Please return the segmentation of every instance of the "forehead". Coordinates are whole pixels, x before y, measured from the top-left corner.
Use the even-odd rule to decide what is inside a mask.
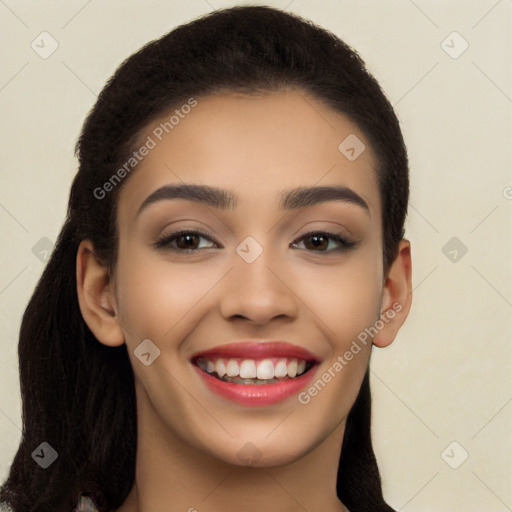
[[[142,158],[121,191],[119,199],[119,220],[132,221],[144,199],[159,187],[183,182],[204,184],[236,191],[237,208],[246,204],[278,208],[281,190],[301,187],[340,185],[352,189],[368,203],[371,217],[379,218],[380,201],[375,172],[375,158],[367,140],[359,127],[346,116],[327,107],[313,97],[297,90],[271,93],[247,95],[228,93],[195,98],[191,109],[178,106],[147,126],[136,145],[151,147]]]

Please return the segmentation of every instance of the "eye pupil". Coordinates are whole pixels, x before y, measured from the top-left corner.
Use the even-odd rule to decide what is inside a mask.
[[[176,239],[176,245],[181,249],[187,249],[194,248],[194,244],[195,245],[191,239],[195,238],[198,239],[197,235],[189,234],[185,234],[180,236]],[[186,239],[188,241],[184,244],[180,244],[179,241]]]
[[[313,235],[309,237],[310,240],[314,240],[314,241],[312,245],[314,246],[312,247],[325,249],[326,247],[325,242],[327,237],[323,236],[321,236]]]

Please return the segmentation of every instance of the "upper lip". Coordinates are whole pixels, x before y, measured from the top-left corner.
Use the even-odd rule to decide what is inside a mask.
[[[282,341],[244,341],[242,342],[234,342],[220,345],[208,350],[198,352],[193,355],[191,359],[194,360],[200,357],[216,357],[255,359],[256,360],[275,357],[291,358],[295,358],[318,364],[321,360],[311,352],[305,348]]]

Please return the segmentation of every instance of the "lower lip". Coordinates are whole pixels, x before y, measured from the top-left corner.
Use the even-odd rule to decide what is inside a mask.
[[[237,384],[233,382],[225,382],[212,376],[197,366],[193,365],[196,370],[203,379],[206,385],[212,391],[218,395],[243,405],[256,406],[271,405],[282,401],[292,395],[297,393],[311,382],[316,372],[318,365],[313,366],[309,371],[299,377],[272,384]]]
[[[215,393],[237,403],[247,406],[265,406],[274,404],[284,400],[290,396],[298,393],[312,381],[318,365],[314,366],[302,376],[277,383],[256,385],[231,383],[220,380],[212,376],[195,365],[193,365],[196,370],[203,379],[208,388]]]

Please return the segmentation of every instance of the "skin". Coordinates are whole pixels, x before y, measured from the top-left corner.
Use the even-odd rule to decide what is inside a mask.
[[[283,340],[307,348],[321,359],[316,381],[382,313],[398,303],[403,307],[372,340],[377,347],[390,345],[407,316],[411,301],[411,262],[409,241],[401,240],[398,255],[386,276],[383,272],[381,206],[375,175],[375,159],[368,142],[354,122],[303,93],[289,91],[254,95],[225,94],[198,98],[198,105],[145,157],[120,190],[118,210],[119,257],[113,277],[95,256],[91,241],[82,241],[77,256],[78,296],[83,317],[99,341],[111,347],[126,343],[135,375],[138,416],[138,438],[135,485],[118,512],[159,512],[166,510],[210,512],[230,510],[295,512],[299,510],[337,512],[344,510],[336,494],[336,478],[346,418],[355,400],[371,354],[369,343],[305,406],[294,396],[269,407],[242,406],[208,391],[189,360],[192,353],[239,340]],[[233,189],[238,196],[238,208],[226,211],[183,199],[158,201],[135,216],[144,199],[161,186],[183,182]],[[278,208],[279,192],[287,188],[343,184],[365,199],[370,211],[353,204],[333,200],[286,213]],[[196,238],[196,252],[189,254],[153,247],[158,238],[181,228],[207,230],[215,239]],[[331,238],[326,253],[302,235],[311,230],[343,233],[357,242],[356,248],[336,251],[340,244]],[[133,352],[143,339],[149,339],[161,350],[160,357],[147,367],[136,358]],[[352,163],[337,148],[350,133],[365,143],[367,149]],[[263,253],[249,265],[234,250],[249,235],[263,247]],[[260,458],[250,463],[239,458],[238,453],[249,441]],[[140,138],[144,141],[166,116],[150,125]]]

